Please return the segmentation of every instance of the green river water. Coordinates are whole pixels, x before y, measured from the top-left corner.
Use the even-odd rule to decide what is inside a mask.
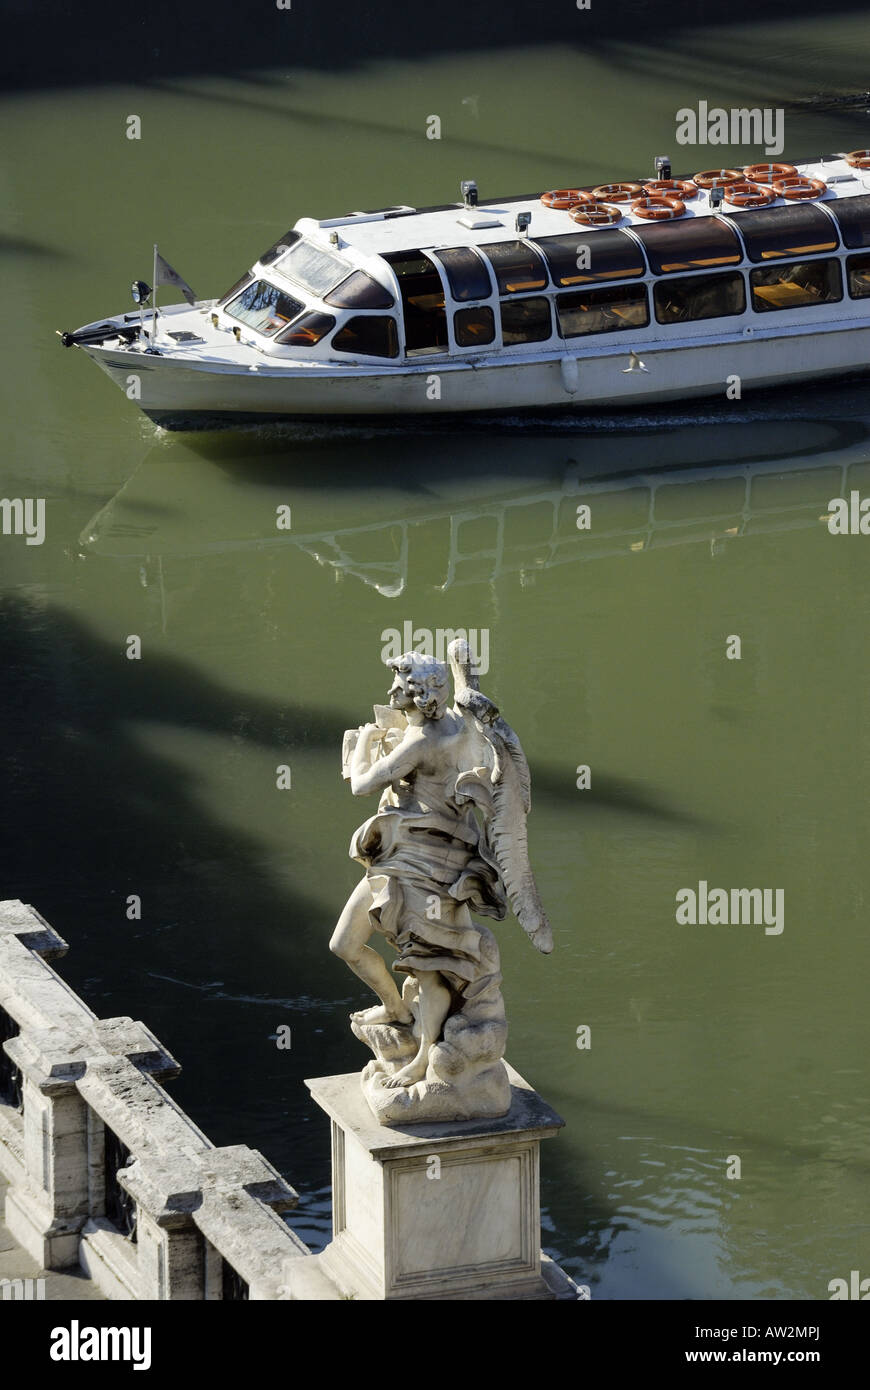
[[[861,93],[867,86],[867,20],[834,14],[761,25],[687,29],[666,36],[425,54],[320,70],[265,56],[256,73],[32,89],[4,98],[4,496],[46,498],[45,544],[0,536],[4,896],[32,901],[72,945],[61,972],[99,1014],[141,1017],[184,1064],[173,1093],[214,1141],[259,1147],[301,1192],[294,1227],[316,1248],[329,1236],[329,1134],[302,1078],[359,1068],[367,1057],[346,1021],[369,997],[326,946],[336,917],[359,874],[347,842],[374,804],[353,798],[338,772],[342,730],[366,720],[388,686],[380,654],[388,628],[474,628],[488,632],[490,672],[481,682],[521,735],[533,772],[532,859],[557,940],[552,957],[538,957],[513,919],[499,926],[512,1062],[567,1121],[543,1154],[544,1247],[598,1299],[827,1298],[830,1279],[870,1273],[867,975],[868,538],[829,535],[828,500],[870,487],[870,400],[865,383],[592,421],[510,422],[410,434],[396,425],[168,435],[151,426],[81,353],[62,351],[54,334],[124,307],[133,276],[149,278],[153,240],[203,297],[220,293],[299,216],[452,198],[463,176],[498,194],[632,176],[669,150],[678,173],[764,153],[674,147],[674,111],[698,103],[784,107],[787,158],[869,145],[867,112],[809,96]],[[784,928],[676,924],[675,894],[698,884],[784,889]],[[142,140],[124,137],[128,114],[142,117]],[[126,920],[127,895],[142,897],[142,920]],[[425,139],[429,114],[442,116],[442,140]],[[142,660],[125,659],[128,635],[142,637]],[[581,501],[592,505],[591,531],[575,526]],[[292,506],[292,530],[275,528],[279,506]],[[278,1051],[273,1035],[286,1023],[294,1045]],[[730,635],[742,638],[742,660],[725,658]],[[292,768],[292,789],[275,788],[280,764]],[[591,788],[576,788],[579,765],[591,768]]]

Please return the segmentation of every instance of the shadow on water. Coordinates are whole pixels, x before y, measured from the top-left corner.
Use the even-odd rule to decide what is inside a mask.
[[[36,240],[4,235],[0,235],[0,255],[19,256],[58,260],[66,259],[68,253],[56,246],[50,246]]]
[[[144,724],[180,726],[233,739],[243,727],[245,742],[285,755],[291,748],[335,748],[353,717],[339,710],[316,711],[235,694],[208,681],[181,660],[154,656],[140,667],[62,612],[9,597],[0,603],[0,657],[3,673],[3,719],[0,723],[0,765],[4,770],[4,832],[0,863],[0,895],[34,903],[73,946],[60,971],[101,1017],[123,1012],[144,1019],[184,1067],[171,1092],[217,1143],[253,1142],[288,1176],[303,1198],[290,1223],[317,1249],[328,1239],[330,1203],[323,1181],[329,1165],[329,1129],[310,1101],[302,1079],[313,1070],[325,1075],[358,1067],[363,1059],[345,1024],[349,1004],[359,1007],[359,997],[339,998],[349,988],[337,963],[333,972],[339,984],[331,1001],[322,1000],[325,945],[332,926],[318,905],[264,874],[255,839],[207,813],[192,778],[141,745],[135,731]],[[273,1036],[280,1022],[307,1036],[298,1056],[276,1050]],[[142,922],[126,920],[127,894],[136,892],[143,904]]]
[[[85,7],[52,0],[34,9],[26,0],[14,0],[7,8],[8,41],[0,78],[7,89],[147,81],[150,77],[178,74],[247,75],[249,70],[280,66],[342,71],[372,60],[412,60],[457,51],[469,53],[559,43],[576,43],[587,49],[614,38],[638,40],[689,27],[756,22],[793,22],[802,15],[818,17],[815,0],[731,0],[726,13],[699,0],[670,0],[666,7],[651,0],[624,0],[617,6],[596,5],[581,13],[572,3],[530,7],[526,0],[501,0],[498,5],[469,6],[464,0],[444,0],[435,10],[400,3],[330,7],[328,16],[321,5],[298,0],[260,5],[250,18],[227,0],[196,0],[183,6],[159,0],[139,9],[121,9],[109,0],[91,0]],[[864,8],[862,0],[838,0],[832,11],[847,14]]]
[[[700,466],[708,462],[736,463],[810,456],[829,449],[834,431],[840,448],[870,436],[870,380],[861,374],[841,381],[755,391],[741,402],[713,399],[683,405],[667,403],[635,409],[490,416],[469,414],[460,421],[436,417],[420,422],[341,420],[280,422],[159,434],[166,446],[176,443],[246,482],[270,483],[291,473],[295,487],[322,487],[322,469],[306,471],[299,445],[321,454],[330,467],[331,487],[401,487],[404,491],[427,490],[435,476],[431,455],[437,455],[437,477],[539,473],[569,441],[583,464],[583,477],[620,473],[641,465],[648,469]],[[353,443],[352,455],[343,446]]]
[[[0,896],[32,902],[72,945],[61,971],[99,1015],[126,1013],[142,1018],[177,1056],[185,1069],[173,1092],[218,1142],[240,1142],[279,1126],[270,1156],[279,1163],[290,1158],[287,1114],[308,1102],[295,1060],[268,1040],[277,1024],[342,1012],[345,1004],[322,1003],[324,950],[333,924],[316,904],[292,888],[292,872],[278,881],[265,866],[255,838],[208,810],[193,776],[143,743],[137,735],[145,726],[179,727],[274,751],[276,764],[294,750],[336,748],[351,718],[341,711],[276,703],[221,688],[178,659],[152,655],[134,663],[61,611],[8,597],[0,603],[0,658],[3,674],[3,717],[0,723],[0,762],[4,777]],[[326,1068],[346,1069],[351,1055],[340,1029],[324,1029],[323,1060]],[[252,1105],[238,1106],[245,1072],[255,1062],[259,1072]],[[142,921],[126,919],[128,894],[142,898]]]
[[[150,81],[148,88],[175,98],[182,98],[198,104],[221,108],[231,106],[240,110],[269,115],[282,121],[291,121],[303,127],[308,126],[315,133],[329,131],[337,141],[347,138],[349,133],[369,136],[376,140],[395,139],[398,133],[395,122],[367,119],[358,112],[330,113],[290,104],[285,100],[271,102],[235,93],[201,91],[178,82]],[[453,134],[450,141],[457,152],[469,157],[491,154],[501,155],[512,148],[506,136],[504,141],[496,142],[465,138]],[[553,149],[537,150],[525,146],[523,156],[547,160],[553,158]],[[334,215],[325,208],[318,215]],[[498,201],[491,197],[488,202]],[[504,193],[498,197],[510,196]]]
[[[594,783],[585,793],[578,810],[576,785],[572,778],[561,771],[536,765],[534,772],[534,790],[536,806],[549,802],[570,804],[575,816],[596,818],[604,810],[636,816],[653,818],[656,822],[680,826],[689,826],[709,832],[717,828],[716,823],[668,804],[655,794],[654,790],[638,782],[608,774],[596,768]]]

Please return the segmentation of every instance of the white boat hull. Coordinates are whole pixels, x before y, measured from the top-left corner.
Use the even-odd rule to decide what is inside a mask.
[[[870,326],[855,321],[780,332],[754,330],[729,337],[694,338],[676,345],[657,340],[636,345],[646,369],[629,370],[629,344],[609,344],[587,352],[548,353],[538,359],[501,356],[499,360],[445,361],[380,368],[321,365],[264,366],[254,370],[94,346],[83,348],[150,418],[171,428],[183,428],[200,420],[418,416],[427,417],[493,412],[610,410],[701,397],[725,397],[730,384],[732,399],[745,391],[841,376],[870,369]]]

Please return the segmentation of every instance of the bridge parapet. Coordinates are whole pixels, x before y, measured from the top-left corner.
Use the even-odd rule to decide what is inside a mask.
[[[143,1023],[127,1017],[99,1019],[47,962],[65,953],[68,945],[33,908],[18,901],[0,902],[0,1167],[8,1182],[4,1218],[14,1238],[43,1269],[64,1269],[80,1263],[108,1298],[143,1300],[277,1299],[289,1297],[288,1264],[310,1254],[278,1214],[297,1205],[298,1195],[262,1155],[244,1145],[217,1148],[166,1092],[162,1083],[178,1076],[180,1066]]]

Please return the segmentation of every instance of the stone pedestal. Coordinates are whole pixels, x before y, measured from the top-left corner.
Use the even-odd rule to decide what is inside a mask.
[[[359,1073],[308,1080],[305,1084],[332,1122],[333,1241],[317,1259],[320,1268],[344,1296],[373,1300],[428,1299],[577,1299],[576,1286],[540,1249],[539,1142],[556,1134],[564,1122],[510,1066],[511,1105],[507,1115],[490,1120],[384,1126],[376,1121],[363,1095]]]

